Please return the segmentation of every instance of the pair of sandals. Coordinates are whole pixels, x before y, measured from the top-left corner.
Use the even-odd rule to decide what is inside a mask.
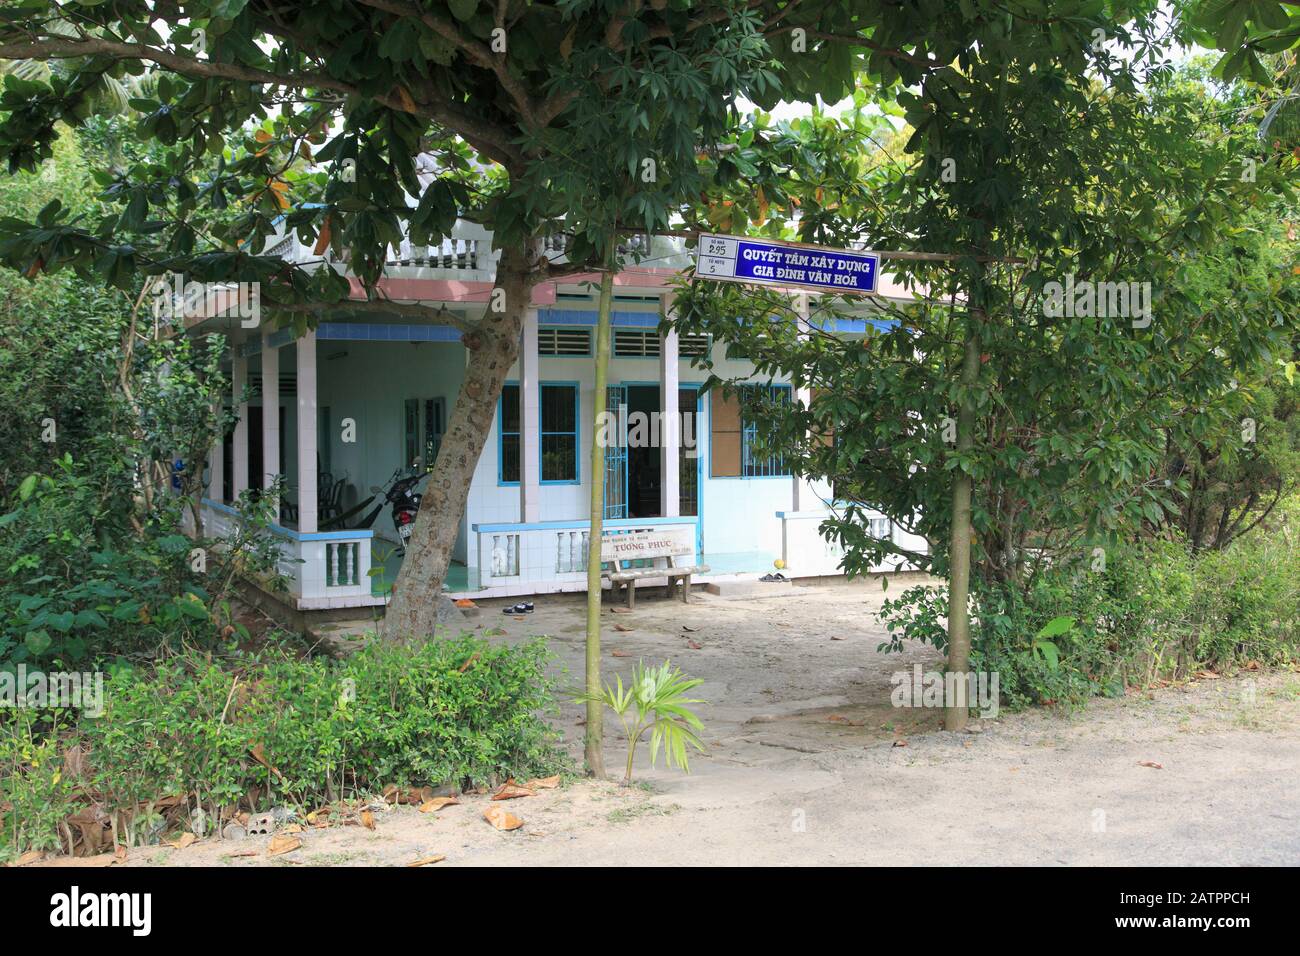
[[[533,613],[534,609],[534,602],[521,602],[509,607],[503,608],[503,614],[512,615]]]
[[[785,581],[788,579],[779,572],[766,574],[759,579],[762,582],[780,582]]]

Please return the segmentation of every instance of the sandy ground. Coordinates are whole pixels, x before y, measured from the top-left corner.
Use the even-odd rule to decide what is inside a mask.
[[[740,600],[697,594],[689,606],[646,594],[632,614],[605,613],[605,673],[628,673],[638,657],[657,662],[667,657],[706,682],[698,690],[709,752],[692,759],[692,774],[650,768],[643,752],[633,788],[578,779],[536,796],[497,803],[526,821],[516,832],[499,832],[483,821],[488,795],[464,795],[461,804],[426,815],[406,806],[376,813],[375,830],[352,826],[305,831],[301,850],[268,858],[266,837],[131,850],[125,865],[400,865],[442,854],[446,865],[652,864],[884,864],[1187,865],[1300,863],[1300,673],[1245,675],[1095,702],[1083,712],[1038,711],[976,721],[978,734],[942,733],[938,711],[890,706],[890,674],[939,659],[926,647],[891,656],[877,652],[885,633],[874,615],[882,598],[878,582],[839,582]],[[569,687],[579,683],[582,657],[582,596],[538,598],[536,613],[517,621],[487,602],[468,624],[478,630],[505,629],[493,640],[516,641],[538,632],[549,635]],[[626,751],[616,719],[606,723],[606,761],[611,774],[619,773]],[[561,724],[574,755],[581,751],[580,707],[566,703]],[[888,592],[895,595],[907,583],[896,576]]]

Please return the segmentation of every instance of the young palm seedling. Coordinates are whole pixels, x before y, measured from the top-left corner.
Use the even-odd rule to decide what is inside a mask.
[[[639,660],[627,687],[618,674],[614,686],[606,683],[603,693],[594,697],[582,696],[578,700],[594,699],[608,706],[622,721],[628,743],[628,750],[624,786],[631,785],[636,747],[646,732],[650,732],[652,767],[656,764],[659,751],[663,749],[668,765],[689,772],[688,745],[703,753],[703,745],[695,731],[702,729],[702,723],[687,705],[703,702],[684,696],[704,681],[687,677],[667,660],[658,667],[647,667]]]

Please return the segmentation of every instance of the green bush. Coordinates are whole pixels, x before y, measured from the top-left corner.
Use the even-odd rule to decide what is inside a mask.
[[[82,464],[64,456],[49,475],[30,475],[16,490],[13,510],[0,514],[0,672],[12,672],[17,664],[54,669],[83,669],[127,656],[146,657],[191,647],[214,648],[227,621],[240,640],[250,636],[228,606],[237,573],[258,578],[266,588],[279,587],[281,552],[269,528],[274,518],[277,495],[242,492],[236,506],[239,518],[231,538],[220,542],[192,538],[183,533],[177,501],[154,510],[154,518],[137,532],[105,505],[102,480]],[[205,558],[201,573],[193,564],[196,547]]]
[[[566,768],[557,733],[546,719],[555,713],[554,681],[545,674],[550,655],[542,638],[515,646],[497,646],[469,635],[415,646],[373,643],[343,662],[268,658],[236,668],[206,659],[177,660],[146,671],[118,669],[106,681],[103,716],[70,727],[42,725],[46,716],[27,709],[0,715],[0,766],[4,766],[3,802],[11,807],[3,826],[13,852],[59,844],[53,824],[89,801],[109,812],[133,813],[141,805],[176,795],[218,820],[239,806],[259,812],[277,804],[309,807],[357,793],[378,793],[384,786],[479,785],[497,779],[550,774]],[[84,748],[84,771],[79,779],[57,779],[61,756],[74,747]]]
[[[1192,554],[1180,541],[1155,541],[1107,551],[1104,569],[1093,570],[1091,556],[1083,564],[1047,566],[1024,585],[997,587],[972,582],[972,669],[998,673],[1002,703],[1012,709],[1043,703],[1080,704],[1093,695],[1121,695],[1128,686],[1144,687],[1156,681],[1185,679],[1201,669],[1228,670],[1251,661],[1274,666],[1300,659],[1300,540],[1296,533],[1300,504],[1281,511],[1271,533],[1247,536],[1221,551]],[[904,640],[920,641],[946,653],[947,589],[917,586],[886,602],[881,615],[892,637],[881,649],[901,650]],[[1057,659],[1030,652],[1035,637],[1048,622],[1061,616],[1073,620],[1072,628],[1051,640],[1060,653]]]

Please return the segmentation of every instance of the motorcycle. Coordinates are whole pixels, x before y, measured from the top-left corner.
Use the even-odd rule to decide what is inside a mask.
[[[409,541],[422,498],[422,494],[413,490],[428,474],[420,470],[398,468],[388,480],[388,489],[372,485],[370,498],[342,514],[321,525],[322,531],[346,527],[347,520],[374,503],[374,507],[351,528],[369,529],[386,504],[391,507],[392,520],[400,538],[399,554],[404,554]]]

